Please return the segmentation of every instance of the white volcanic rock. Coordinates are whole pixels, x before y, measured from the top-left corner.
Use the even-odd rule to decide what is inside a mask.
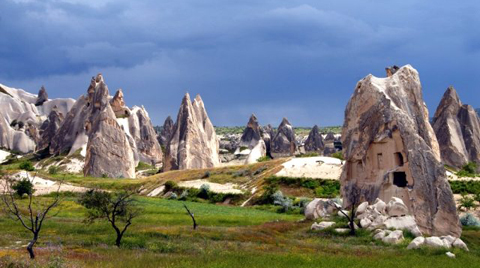
[[[415,69],[408,65],[401,68],[391,76],[386,78],[378,78],[370,75],[359,81],[347,106],[342,134],[343,153],[346,160],[341,179],[344,206],[349,207],[358,192],[362,201],[372,202],[378,198],[388,202],[393,196],[401,198],[408,209],[408,214],[413,216],[422,233],[429,235],[450,235],[459,237],[462,232],[452,192],[448,183],[444,166],[440,161],[439,146],[429,120],[428,111],[423,100],[422,89],[418,73]]]
[[[324,200],[323,200],[319,198],[315,198],[315,199],[308,203],[304,211],[305,218],[309,220],[314,220],[320,218],[326,217],[328,214],[327,209],[327,205]]]
[[[453,87],[449,87],[445,93],[438,107],[433,120],[433,126],[440,146],[440,150],[443,162],[448,165],[459,169],[469,162],[474,162],[480,164],[480,121],[478,115],[470,105],[462,104],[458,96],[456,91]]]
[[[219,150],[219,142],[216,135],[215,130],[206,112],[203,101],[198,94],[192,103],[188,93],[184,96],[175,125],[175,131],[166,149],[166,158],[164,166],[165,171],[171,170],[198,169],[215,167],[220,165]]]
[[[417,249],[424,245],[425,243],[425,238],[421,236],[419,237],[417,237],[413,240],[412,241],[407,248],[408,249]]]
[[[159,141],[161,145],[165,147],[167,146],[169,141],[174,133],[175,129],[174,128],[174,123],[171,117],[169,116],[168,116],[165,121],[163,125],[163,127],[159,135]]]
[[[382,241],[385,243],[392,244],[396,244],[401,243],[404,239],[403,233],[401,230],[397,230],[392,232],[383,238]]]
[[[41,93],[41,105],[35,106],[37,102],[37,96],[20,89],[11,88],[4,85],[0,84],[0,105],[3,107],[0,110],[0,147],[24,153],[32,152],[36,150],[36,144],[39,140],[38,130],[43,122],[47,117],[55,105],[60,112],[67,112],[73,105],[74,99],[63,99],[45,100],[45,96]]]
[[[256,146],[252,148],[245,162],[245,164],[250,164],[257,163],[259,158],[266,156],[266,146],[264,141],[263,140],[259,140]]]
[[[282,164],[282,169],[276,173],[276,176],[292,177],[315,178],[324,179],[339,180],[341,175],[343,166],[342,161],[336,158],[326,157],[318,156],[320,157],[307,157],[293,158],[286,162]]]
[[[321,222],[319,223],[313,223],[311,227],[311,230],[323,230],[327,228],[331,227],[335,225],[335,222]]]
[[[438,237],[429,237],[425,239],[425,245],[430,246],[428,247],[439,248],[446,248],[445,243]]]

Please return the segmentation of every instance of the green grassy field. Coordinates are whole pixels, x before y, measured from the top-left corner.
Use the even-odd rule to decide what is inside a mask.
[[[454,250],[458,259],[448,259],[443,250],[429,250],[409,251],[405,249],[408,241],[398,246],[389,246],[372,240],[368,232],[360,232],[357,237],[335,235],[330,232],[315,232],[308,230],[312,222],[301,222],[302,215],[289,215],[249,208],[165,200],[156,198],[138,197],[138,203],[144,210],[143,215],[136,220],[124,238],[122,247],[118,249],[114,245],[113,231],[107,223],[100,222],[89,225],[83,223],[86,210],[75,202],[76,196],[69,196],[62,203],[60,213],[46,222],[36,250],[38,257],[34,263],[27,260],[27,252],[21,246],[28,242],[29,234],[17,223],[2,214],[0,218],[0,265],[9,263],[37,265],[36,267],[263,267],[436,267],[473,267],[480,262],[480,230],[465,230],[463,237],[470,247],[470,253]],[[184,203],[194,212],[200,225],[196,231],[192,230],[192,221],[183,208]]]

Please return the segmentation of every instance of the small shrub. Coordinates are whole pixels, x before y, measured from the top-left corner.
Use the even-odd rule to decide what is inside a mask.
[[[209,178],[211,174],[210,173],[209,171],[206,171],[202,177],[202,179],[204,179]]]
[[[258,175],[262,173],[266,170],[268,169],[266,167],[263,167],[259,168],[260,169],[254,171],[253,174],[254,176]]]
[[[258,157],[257,162],[264,162],[272,160],[269,156],[264,156],[259,158]]]
[[[29,195],[33,194],[35,192],[33,183],[29,180],[25,178],[15,183],[12,187],[16,194],[20,197],[21,197],[26,194]]]
[[[23,162],[19,165],[19,167],[20,169],[28,171],[34,171],[35,169],[33,165],[30,161],[25,161]]]
[[[10,125],[11,127],[15,127],[18,123],[16,119],[14,119],[11,123]]]
[[[467,196],[469,195],[464,194],[460,200],[460,202],[459,209],[464,208],[467,210],[470,210],[477,207],[477,206],[475,203],[475,199],[471,197]]]
[[[51,165],[53,166],[50,166],[48,170],[49,174],[54,175],[58,173],[59,169],[59,167],[57,166]]]
[[[210,187],[211,186],[207,184],[203,184],[202,186],[201,184],[199,195],[198,193],[198,197],[204,199],[208,199],[209,197]]]
[[[177,200],[178,198],[177,194],[176,193],[172,193],[169,198],[169,199],[173,200]]]
[[[345,160],[343,156],[343,152],[341,151],[337,151],[339,152],[336,152],[332,154],[331,153],[331,157],[339,159],[343,161],[344,160]]]
[[[457,171],[457,176],[462,177],[473,177],[477,176],[476,172],[477,168],[477,164],[473,162],[469,162],[469,163],[462,167],[462,168],[458,173]]]
[[[108,178],[108,175],[105,173],[103,173],[102,176],[102,178]]]
[[[241,146],[240,148],[240,152],[241,152],[248,149],[249,148],[245,146]]]
[[[178,189],[178,184],[176,182],[172,181],[168,180],[170,181],[167,181],[164,185],[165,187],[164,191],[165,193],[171,191]]]
[[[274,200],[273,204],[276,205],[278,205],[282,207],[280,211],[281,212],[286,212],[290,210],[293,206],[293,201],[289,198],[284,196],[282,192],[281,191],[277,191],[277,192],[273,194],[272,199]]]
[[[180,195],[178,199],[183,201],[187,200],[187,199],[189,195],[189,194],[188,190],[184,190],[181,195]]]
[[[467,226],[480,227],[480,220],[474,216],[474,215],[470,213],[466,213],[463,217],[460,218],[460,221],[463,226]]]

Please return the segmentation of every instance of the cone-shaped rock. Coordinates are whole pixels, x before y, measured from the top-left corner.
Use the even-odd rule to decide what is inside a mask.
[[[440,150],[443,162],[451,167],[460,168],[469,162],[474,162],[480,165],[480,121],[476,112],[471,106],[462,104],[458,96],[456,91],[453,87],[449,87],[445,93],[438,107],[433,120],[433,127],[437,137],[440,146]]]
[[[257,117],[253,114],[252,114],[243,133],[241,139],[240,144],[241,148],[242,146],[249,147],[249,149],[251,149],[256,146],[261,139],[261,129],[258,122]]]
[[[310,132],[304,146],[306,152],[312,152],[323,153],[324,148],[324,144],[323,139],[319,131],[319,129],[317,125],[315,125]]]
[[[333,132],[329,132],[326,136],[324,140],[324,155],[327,156],[328,156],[336,152],[335,145],[335,136]]]
[[[130,110],[125,104],[123,92],[120,88],[116,93],[115,95],[110,102],[112,108],[117,118],[120,118],[129,117],[131,113]]]
[[[48,101],[48,95],[44,86],[42,86],[38,93],[38,96],[36,101],[35,106],[39,106]]]
[[[346,109],[342,136],[346,161],[341,178],[341,189],[345,206],[349,206],[359,196],[361,201],[365,200],[373,203],[377,197],[386,202],[393,197],[401,198],[408,208],[408,213],[414,216],[417,224],[424,235],[451,235],[459,238],[462,231],[453,197],[443,164],[440,162],[438,144],[429,122],[428,111],[423,100],[422,89],[418,72],[408,65],[403,67],[387,78],[378,78],[370,75],[359,81]]]
[[[266,155],[270,157],[272,157],[271,152],[271,142],[275,135],[275,133],[271,125],[269,123],[268,125],[262,128],[261,129],[262,132],[261,133],[262,139],[264,140],[266,147]]]
[[[55,106],[50,113],[47,119],[43,123],[40,128],[40,141],[38,144],[37,150],[42,150],[48,147],[49,146],[51,141],[60,127],[64,119],[64,118],[63,114],[59,112],[58,108]]]
[[[128,119],[129,125],[129,132],[133,139],[136,148],[135,152],[136,151],[138,155],[139,161],[153,165],[160,165],[162,162],[163,155],[161,147],[156,137],[156,133],[147,112],[143,107],[139,107],[135,106],[132,110],[131,114]]]
[[[103,176],[114,177],[135,178],[135,162],[133,152],[122,128],[117,122],[115,114],[109,102],[109,94],[108,89],[101,76],[97,76],[91,106],[91,113],[85,127],[88,136],[88,140],[84,170],[84,175],[98,177]]]
[[[295,154],[296,148],[296,143],[294,130],[292,126],[289,121],[284,117],[281,123],[278,128],[277,132],[271,142],[271,153],[274,158],[279,157],[291,156]]]
[[[161,145],[165,147],[166,147],[174,132],[174,123],[171,117],[169,115],[164,122],[163,127],[160,133],[159,140]]]
[[[214,128],[206,112],[203,102],[199,94],[192,103],[188,92],[184,97],[181,104],[175,126],[175,131],[171,138],[167,147],[166,158],[164,170],[172,170],[197,169],[214,167],[220,165],[219,154],[219,145]]]

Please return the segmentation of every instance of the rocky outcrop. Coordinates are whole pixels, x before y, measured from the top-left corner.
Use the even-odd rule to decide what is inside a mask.
[[[287,119],[284,117],[281,123],[278,128],[277,132],[275,136],[271,142],[271,153],[274,158],[281,157],[293,156],[296,150],[296,146],[295,133],[293,127]]]
[[[444,167],[440,160],[439,147],[432,128],[429,123],[428,111],[423,101],[422,90],[418,72],[407,64],[389,78],[378,78],[370,75],[359,81],[345,111],[345,120],[342,132],[343,152],[346,161],[341,178],[341,189],[345,207],[360,201],[372,202],[378,198],[387,202],[393,197],[399,197],[408,209],[408,214],[413,216],[422,233],[429,235],[451,235],[457,237],[462,233],[452,192],[448,183]]]
[[[261,129],[261,136],[265,143],[266,147],[266,155],[272,158],[271,151],[271,142],[275,135],[275,132],[270,124],[267,125],[262,128]]]
[[[255,115],[252,114],[243,133],[239,143],[238,147],[235,152],[235,157],[238,159],[245,159],[245,164],[249,164],[256,163],[259,158],[266,156],[267,152],[267,148],[265,143],[262,137],[261,128]]]
[[[317,125],[315,125],[310,132],[307,139],[304,144],[305,152],[310,153],[314,152],[317,153],[323,154],[324,146],[325,148],[324,144],[323,139],[319,131],[319,129]]]
[[[328,156],[336,152],[335,144],[336,138],[335,140],[335,135],[333,132],[329,132],[326,136],[324,140],[324,155]]]
[[[243,133],[241,138],[240,145],[238,146],[243,146],[245,147],[252,148],[258,144],[258,143],[261,139],[261,128],[259,125],[257,118],[254,114],[252,114]]]
[[[129,117],[131,113],[130,109],[126,106],[124,99],[123,91],[120,88],[116,93],[114,97],[111,99],[110,104],[117,118],[122,118]]]
[[[440,147],[441,156],[444,163],[452,167],[459,169],[469,162],[473,162],[480,164],[480,121],[476,112],[470,105],[462,104],[454,87],[449,87],[446,91],[438,107],[433,120],[433,128],[436,134]]]
[[[109,93],[108,88],[104,81],[102,76],[98,75],[95,80],[95,84],[89,89],[89,95],[88,99],[91,105],[87,106],[90,115],[85,123],[85,129],[88,136],[88,142],[86,150],[86,154],[84,170],[84,175],[97,177],[104,176],[115,178],[123,177],[124,178],[135,178],[135,162],[133,152],[124,131],[121,126],[117,123],[116,116],[109,102]]]
[[[175,125],[175,131],[170,140],[166,150],[166,158],[164,166],[164,170],[176,170],[210,168],[220,165],[219,150],[219,143],[213,126],[206,112],[203,101],[199,95],[192,102],[188,93],[184,97],[181,104]]]
[[[161,147],[156,137],[156,133],[147,112],[144,107],[138,107],[136,106],[132,108],[130,117],[128,118],[129,126],[129,133],[133,139],[136,150],[134,150],[138,157],[139,161],[150,164],[156,166],[161,166],[163,158],[163,155]]]
[[[162,146],[166,147],[174,132],[174,123],[171,117],[169,116],[168,116],[165,121],[163,125],[162,129],[159,136],[159,141]]]
[[[74,99],[56,99],[48,100],[48,97],[44,98],[41,105],[35,106],[38,100],[38,96],[27,92],[21,89],[11,88],[0,84],[0,104],[2,108],[0,111],[0,147],[22,153],[34,152],[37,148],[40,141],[39,129],[54,107],[60,112],[66,114],[74,104]],[[43,94],[39,94],[42,100]]]
[[[48,101],[48,95],[44,86],[42,86],[38,93],[37,99],[35,103],[35,106],[39,106]]]
[[[55,106],[50,113],[47,119],[43,123],[40,128],[40,141],[38,144],[38,150],[42,150],[45,149],[50,146],[50,143],[53,138],[60,127],[64,119],[64,118],[63,114],[59,112],[56,106]]]

